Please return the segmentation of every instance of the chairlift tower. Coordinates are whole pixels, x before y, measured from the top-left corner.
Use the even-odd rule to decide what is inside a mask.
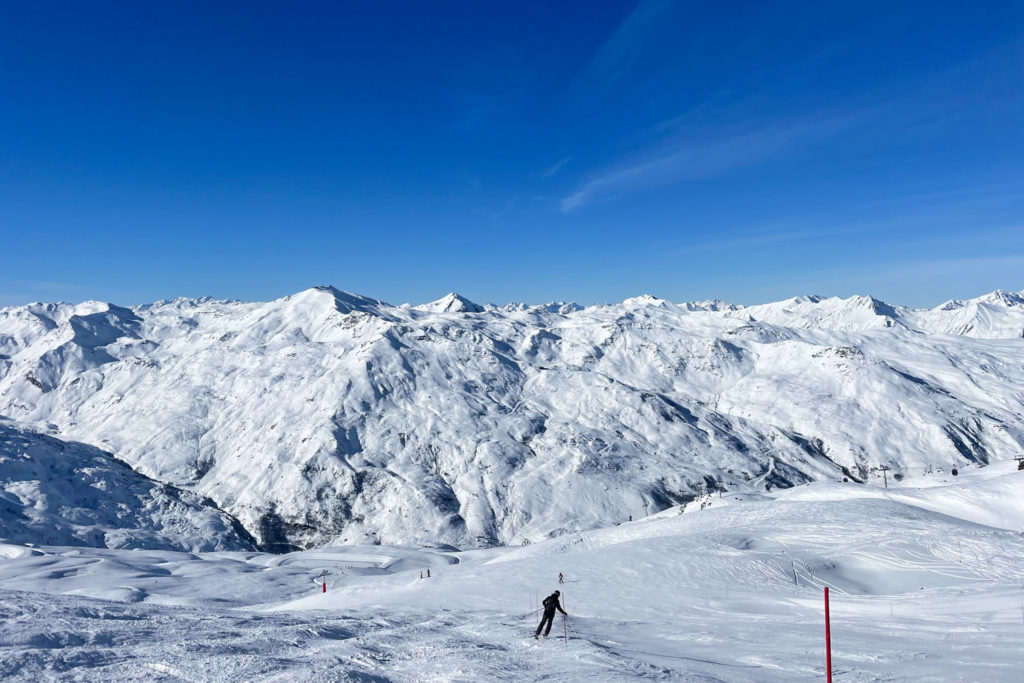
[[[882,465],[880,468],[883,473],[884,485],[887,490],[887,473],[891,468],[886,465]]]

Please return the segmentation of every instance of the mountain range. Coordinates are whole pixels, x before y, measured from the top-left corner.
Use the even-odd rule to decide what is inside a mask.
[[[480,305],[454,293],[427,305],[396,305],[327,287],[318,287],[266,303],[181,298],[128,308],[102,302],[36,304],[0,309],[0,538],[18,542],[51,527],[45,542],[122,547],[288,550],[334,544],[447,544],[463,547],[526,543],[648,515],[716,491],[787,487],[822,479],[866,481],[885,476],[909,477],[940,468],[980,466],[1024,453],[1024,293],[998,292],[925,310],[893,306],[867,296],[845,298],[800,297],[765,305],[741,306],[718,301],[677,304],[646,295],[611,305]],[[98,513],[103,491],[115,491],[114,514]]]

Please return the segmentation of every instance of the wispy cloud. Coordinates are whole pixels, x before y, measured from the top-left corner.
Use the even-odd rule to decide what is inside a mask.
[[[922,192],[879,199],[869,202],[869,205],[882,207],[897,205],[926,203],[931,206],[952,204],[957,205],[968,205],[982,202],[989,203],[1024,198],[1024,183],[1017,181],[1010,181],[979,185],[959,186],[946,188],[929,192]]]
[[[568,212],[590,203],[646,190],[718,176],[732,170],[757,164],[798,148],[823,140],[864,121],[871,115],[869,111],[850,114],[825,114],[755,128],[735,129],[712,136],[669,136],[648,152],[599,172],[560,202],[561,211]]]
[[[646,0],[639,3],[632,13],[620,24],[612,36],[605,42],[584,71],[584,80],[599,79],[608,84],[618,80],[625,76],[643,53],[645,47],[643,38],[648,28],[661,15],[674,4],[672,0]]]
[[[813,238],[821,233],[817,230],[778,231],[767,231],[754,234],[747,234],[725,239],[688,244],[677,249],[673,253],[680,254],[710,252],[725,250],[734,251],[748,249],[754,247],[795,241],[808,238]]]
[[[546,179],[551,177],[558,173],[571,159],[571,157],[567,156],[556,162],[547,168],[541,173],[541,177]]]
[[[969,244],[1001,244],[1013,250],[1024,246],[1024,239],[1014,237],[1024,234],[1024,225],[999,223],[987,224],[974,217],[955,221],[951,226],[942,222],[949,212],[944,204],[925,212],[899,213],[883,216],[858,217],[851,219],[839,218],[833,213],[821,213],[793,219],[717,239],[685,243],[672,250],[673,254],[711,253],[718,251],[738,251],[804,240],[820,240],[826,233],[831,239],[854,235],[860,238],[884,239],[889,248],[902,253],[916,253],[929,246],[963,251]],[[933,227],[925,239],[916,230],[923,225]]]
[[[850,269],[843,272],[869,273],[889,277],[911,277],[918,278],[924,276],[948,277],[952,273],[968,271],[972,274],[986,273],[995,270],[1013,269],[1017,273],[1024,271],[1024,254],[993,256],[979,256],[939,259],[927,259],[868,266],[857,269]]]

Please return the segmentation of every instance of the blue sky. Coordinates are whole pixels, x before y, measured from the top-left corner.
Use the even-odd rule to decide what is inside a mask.
[[[97,299],[134,304],[182,295],[265,300],[324,283],[398,303],[429,301],[453,290],[480,302],[574,300],[588,305],[647,293],[677,301],[719,298],[749,305],[804,294],[871,294],[890,302],[924,307],[1001,288],[1024,290],[1024,2],[642,2],[386,2],[323,3],[55,2],[5,3],[0,21],[0,305]]]

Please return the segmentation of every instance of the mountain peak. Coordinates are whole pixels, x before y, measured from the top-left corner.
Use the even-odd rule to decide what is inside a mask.
[[[681,304],[682,308],[688,311],[703,311],[707,312],[734,311],[740,310],[744,306],[727,302],[720,299],[713,299],[702,301],[692,301]]]
[[[1024,291],[1018,292],[1007,291],[998,289],[973,299],[951,299],[931,310],[940,311],[950,311],[959,309],[974,305],[985,304],[1009,307],[1024,306]]]
[[[1010,306],[1020,306],[1024,305],[1024,292],[1010,292],[998,289],[988,294],[980,297],[974,301],[993,305]]]
[[[482,306],[454,292],[450,292],[442,298],[432,302],[414,307],[419,310],[440,313],[479,313],[485,310]]]
[[[805,328],[819,327],[846,331],[905,326],[897,309],[870,296],[858,295],[845,298],[810,295],[787,299],[776,303],[756,305],[740,309],[744,315],[752,316],[757,320],[788,327]]]
[[[299,305],[321,306],[326,304],[331,306],[343,314],[357,311],[380,315],[382,310],[390,307],[389,303],[358,294],[338,289],[330,285],[319,285],[286,297],[282,300]]]
[[[621,303],[628,306],[652,306],[665,307],[670,303],[666,300],[647,293],[634,297],[625,299]]]

